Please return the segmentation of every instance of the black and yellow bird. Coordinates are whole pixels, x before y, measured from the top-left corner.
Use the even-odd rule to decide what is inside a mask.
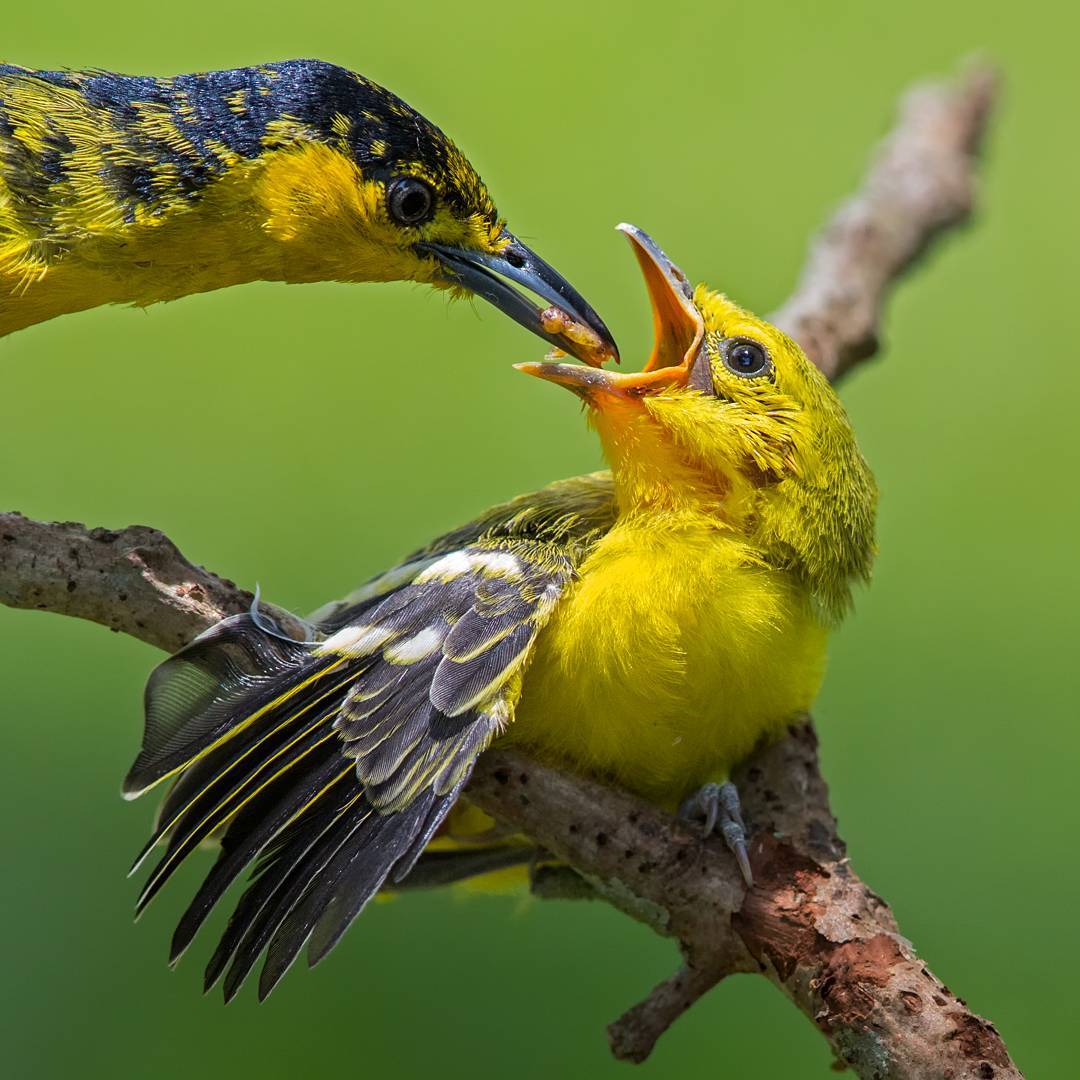
[[[398,97],[362,76],[323,61],[297,60],[169,78],[134,77],[94,71],[38,71],[0,64],[0,336],[62,314],[112,303],[145,305],[254,280],[294,282],[411,280],[481,296],[551,344],[594,364],[616,353],[604,323],[567,280],[507,230],[475,168],[442,132]],[[511,283],[523,286],[566,315],[551,320]]]
[[[174,777],[144,856],[166,845],[138,901],[141,910],[202,840],[220,837],[221,854],[176,929],[171,956],[178,958],[229,886],[253,862],[256,870],[207,969],[207,986],[223,976],[230,998],[265,951],[259,995],[270,992],[306,942],[310,964],[324,957],[375,893],[389,883],[448,879],[511,864],[526,846],[491,829],[476,809],[456,804],[478,755],[494,740],[630,789],[665,806],[717,820],[748,878],[750,872],[730,767],[812,703],[822,676],[827,630],[846,612],[852,584],[868,575],[874,551],[875,486],[842,407],[822,375],[784,334],[703,285],[695,290],[644,233],[626,226],[649,285],[656,325],[654,353],[644,372],[624,374],[572,364],[523,365],[528,372],[567,387],[585,401],[612,470],[564,481],[498,506],[411,556],[343,601],[313,615],[301,641],[259,610],[225,620],[158,668],[148,682],[144,743],[123,787],[129,798]]]

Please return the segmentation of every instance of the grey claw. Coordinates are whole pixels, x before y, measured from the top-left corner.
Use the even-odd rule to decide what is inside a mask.
[[[753,887],[753,876],[749,861],[746,840],[746,829],[741,813],[741,808],[737,788],[729,781],[719,785],[712,783],[706,784],[682,803],[679,812],[679,818],[692,820],[704,818],[704,836],[711,836],[719,819],[721,833],[729,849],[735,857],[747,888]]]
[[[682,820],[692,821],[703,819],[703,831],[706,838],[714,831],[721,804],[721,786],[714,783],[709,783],[704,785],[693,794],[683,801],[679,809],[678,815]]]
[[[753,876],[749,861],[744,828],[741,824],[730,821],[723,824],[722,831],[725,842],[734,855],[745,883],[749,889],[753,887]]]

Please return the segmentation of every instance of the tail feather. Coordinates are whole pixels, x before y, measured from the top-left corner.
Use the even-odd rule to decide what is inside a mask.
[[[235,819],[223,837],[222,850],[218,859],[181,918],[173,936],[169,964],[176,964],[213,908],[231,884],[287,824],[308,806],[318,800],[331,800],[331,789],[340,788],[349,800],[358,797],[355,782],[347,782],[353,771],[348,765],[344,768],[334,749],[323,746],[321,760],[296,781],[290,776],[283,778],[269,791],[265,804],[262,799],[248,820]],[[278,789],[278,783],[291,785],[284,793]]]
[[[308,948],[308,965],[314,967],[332,950],[352,923],[393,872],[395,881],[408,875],[457,798],[461,787],[442,797],[432,794],[429,807],[418,807],[415,831],[410,835],[409,828],[398,828],[382,844],[375,837],[367,841],[362,851],[354,853],[352,862],[340,887],[335,889],[313,929]]]
[[[235,956],[259,916],[273,899],[283,882],[328,834],[333,825],[361,798],[357,784],[346,782],[341,789],[332,791],[329,798],[321,799],[276,835],[263,850],[249,885],[241,897],[205,970],[204,989],[208,990],[216,983]],[[226,986],[226,1001],[231,996]],[[252,957],[252,964],[258,955],[257,951]],[[275,873],[268,872],[272,865]]]
[[[393,891],[412,891],[439,888],[533,862],[538,857],[539,849],[523,843],[505,843],[492,847],[467,848],[424,852],[407,876],[393,883]]]
[[[331,816],[312,843],[301,851],[286,850],[282,857],[260,867],[259,876],[249,892],[243,897],[234,917],[242,917],[243,923],[238,927],[240,938],[224,981],[225,1001],[231,1000],[273,936],[311,883],[321,874],[329,861],[348,840],[358,826],[372,814],[371,806],[361,797],[339,814]]]
[[[351,667],[344,672],[337,671],[334,678],[319,681],[300,694],[286,700],[282,706],[265,714],[262,723],[240,730],[222,744],[204,752],[178,777],[162,803],[152,844],[173,829],[182,815],[217,781],[236,781],[258,767],[268,755],[285,746],[295,733],[295,728],[306,718],[309,722],[318,709],[316,723],[321,723],[328,710],[336,709],[345,690],[355,681],[356,671]]]
[[[293,713],[266,733],[256,730],[242,734],[198,760],[183,774],[167,797],[159,813],[155,830],[132,866],[133,872],[152,850],[168,836],[170,853],[194,829],[209,818],[213,818],[216,827],[262,789],[271,766],[280,766],[295,759],[296,752],[308,743],[313,732],[327,733],[326,716],[334,711],[331,705],[298,728],[298,717]],[[223,818],[220,813],[227,809],[228,813]]]
[[[185,857],[233,815],[245,799],[256,793],[260,780],[263,785],[297,767],[319,747],[332,739],[334,734],[323,724],[315,724],[297,737],[281,756],[275,755],[266,761],[245,780],[232,787],[226,785],[219,790],[212,790],[195,804],[180,820],[168,843],[164,854],[151,873],[137,903],[136,912],[141,912],[180,865]]]
[[[313,952],[309,958],[312,964],[323,956],[375,893],[419,833],[426,830],[430,814],[440,820],[449,809],[450,801],[439,799],[429,790],[418,796],[408,808],[391,815],[372,814],[364,818],[281,924],[270,943],[259,981],[259,996],[262,1001],[287,971],[300,950],[318,929],[317,939],[323,950]]]

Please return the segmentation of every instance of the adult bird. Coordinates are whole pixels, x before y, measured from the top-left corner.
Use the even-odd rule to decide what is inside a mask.
[[[219,835],[222,853],[178,925],[171,953],[176,960],[229,885],[253,860],[257,866],[206,972],[208,986],[223,975],[230,998],[265,950],[259,995],[269,993],[306,942],[310,964],[323,958],[372,896],[383,886],[448,880],[520,861],[528,844],[502,836],[459,798],[478,754],[494,740],[613,783],[720,827],[748,879],[751,873],[730,767],[811,704],[822,677],[827,630],[846,612],[853,583],[869,575],[877,491],[842,407],[822,375],[784,334],[703,285],[696,290],[643,232],[625,225],[645,275],[654,311],[656,344],[644,372],[625,374],[561,363],[522,365],[527,372],[565,387],[584,400],[612,471],[566,480],[488,511],[312,617],[302,641],[260,611],[226,619],[158,668],[149,680],[145,740],[123,788],[129,798],[175,776],[144,854],[166,844],[138,902],[141,909],[202,840]]]
[[[36,71],[0,64],[0,336],[62,314],[110,303],[144,305],[255,280],[294,282],[411,280],[479,295],[560,349],[595,364],[617,352],[598,315],[559,273],[507,230],[475,168],[438,128],[389,91],[358,74],[325,62],[297,60],[170,78],[132,77],[93,71]],[[510,283],[521,285],[558,309],[554,322]]]

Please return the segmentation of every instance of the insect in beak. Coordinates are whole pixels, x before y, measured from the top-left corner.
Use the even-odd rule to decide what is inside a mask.
[[[595,311],[558,271],[510,233],[503,233],[507,243],[500,253],[492,254],[432,243],[418,244],[419,250],[436,258],[446,281],[463,287],[491,303],[503,313],[552,345],[586,363],[597,367],[608,359],[618,360],[618,350],[610,332]],[[551,305],[545,311],[509,283],[521,285]]]
[[[515,365],[520,370],[571,389],[590,404],[600,406],[605,398],[632,399],[674,387],[693,386],[700,374],[698,361],[704,337],[704,321],[693,301],[693,290],[686,276],[644,231],[627,223],[617,227],[626,235],[642,270],[653,313],[654,339],[652,352],[643,372],[627,373],[593,369],[562,363],[528,363]]]

